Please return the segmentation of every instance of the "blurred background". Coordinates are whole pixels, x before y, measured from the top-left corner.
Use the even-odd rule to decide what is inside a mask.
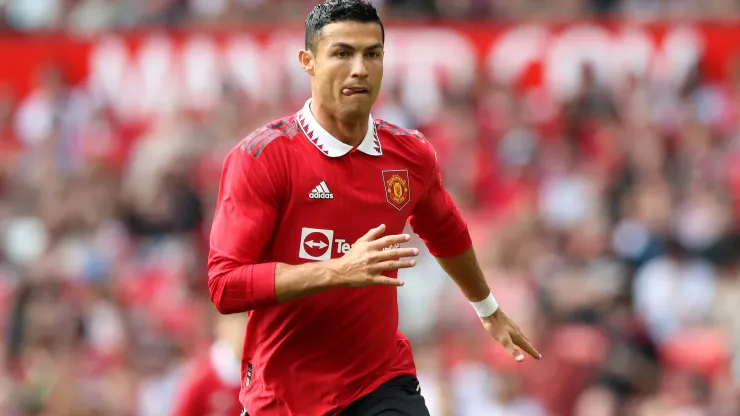
[[[739,415],[740,407],[740,133],[740,2],[729,0],[376,0],[388,27],[385,86],[373,114],[404,127],[421,129],[438,149],[446,185],[465,214],[494,295],[544,355],[544,360],[515,365],[502,349],[487,339],[468,303],[427,253],[415,269],[402,275],[407,285],[399,291],[401,326],[414,345],[423,391],[433,416]],[[194,367],[209,365],[204,355],[224,333],[207,294],[205,261],[222,160],[228,149],[258,126],[298,110],[309,95],[308,80],[295,60],[303,41],[303,19],[315,0],[0,0],[0,334],[0,414],[10,416],[164,416],[173,414]],[[233,414],[215,408],[194,413],[209,416]]]

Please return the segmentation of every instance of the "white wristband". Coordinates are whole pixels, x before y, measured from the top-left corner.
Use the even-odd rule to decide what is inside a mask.
[[[488,297],[480,301],[476,302],[470,302],[475,310],[479,317],[484,318],[490,316],[498,310],[499,306],[493,295],[489,293]]]

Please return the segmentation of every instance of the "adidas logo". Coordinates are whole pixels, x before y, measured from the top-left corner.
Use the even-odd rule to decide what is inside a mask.
[[[333,199],[334,197],[333,193],[331,193],[326,184],[323,180],[317,187],[313,189],[309,195],[309,199]]]

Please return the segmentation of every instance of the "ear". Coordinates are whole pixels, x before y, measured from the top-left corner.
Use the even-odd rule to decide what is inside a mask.
[[[314,68],[315,60],[313,55],[311,51],[301,49],[299,52],[298,56],[301,66],[305,72],[311,76],[315,75],[314,74]]]

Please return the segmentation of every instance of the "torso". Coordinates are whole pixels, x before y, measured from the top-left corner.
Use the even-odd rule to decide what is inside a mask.
[[[393,377],[404,374],[416,374],[408,342],[398,330],[397,288],[390,286],[370,286],[362,288],[338,288],[263,310],[253,311],[250,316],[244,350],[245,360],[255,364],[255,379],[272,391],[261,398],[254,388],[242,389],[243,402],[262,410],[281,408],[279,403],[269,401],[276,397],[294,397],[284,404],[297,405],[302,400],[297,390],[315,390],[310,394],[322,396],[326,411],[346,405]],[[264,251],[263,262],[282,262],[294,265],[340,257],[349,250],[352,244],[369,230],[383,223],[387,226],[387,234],[401,234],[418,199],[424,194],[434,170],[428,156],[424,156],[424,139],[416,133],[375,120],[379,154],[373,155],[354,148],[340,157],[329,157],[314,143],[296,117],[282,120],[287,137],[280,137],[289,183],[284,191],[280,216],[282,222],[276,225],[272,239]],[[270,335],[256,340],[257,333]],[[284,385],[286,377],[292,381],[292,385]],[[395,271],[387,276],[397,277]]]

